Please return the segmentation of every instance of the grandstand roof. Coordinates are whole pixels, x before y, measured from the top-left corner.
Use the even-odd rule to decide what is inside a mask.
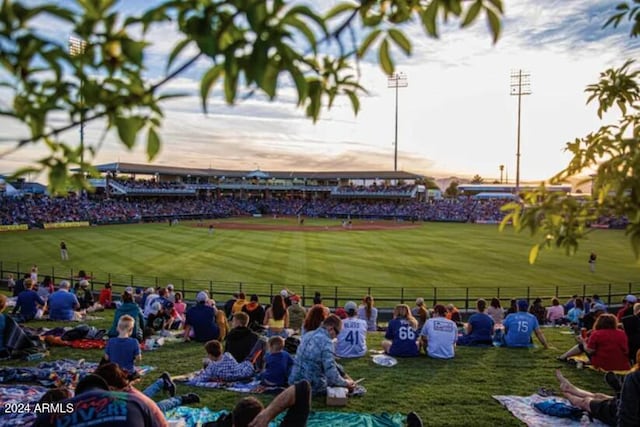
[[[103,173],[110,172],[151,175],[204,176],[227,177],[247,177],[251,178],[258,177],[262,178],[291,179],[297,178],[302,179],[423,179],[425,176],[401,171],[332,171],[328,172],[306,171],[292,171],[228,170],[205,168],[191,168],[168,166],[141,164],[116,162],[94,166],[98,171]]]

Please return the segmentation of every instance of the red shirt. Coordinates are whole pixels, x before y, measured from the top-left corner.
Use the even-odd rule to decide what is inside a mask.
[[[99,303],[104,307],[105,307],[111,304],[112,300],[112,293],[111,289],[106,289],[106,288],[101,290],[99,297]]]
[[[628,343],[626,333],[619,329],[601,329],[592,331],[587,343],[587,347],[596,351],[590,357],[592,365],[597,368],[607,371],[620,370],[630,370]]]

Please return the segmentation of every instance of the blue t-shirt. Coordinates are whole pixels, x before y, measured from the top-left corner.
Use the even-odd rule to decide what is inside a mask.
[[[109,339],[106,344],[105,353],[108,357],[110,362],[117,364],[121,369],[125,370],[129,373],[133,373],[135,369],[134,365],[135,359],[140,353],[139,342],[133,338],[125,338],[115,337]]]
[[[52,320],[74,320],[74,307],[78,306],[79,304],[76,296],[67,291],[58,290],[51,295],[48,300],[49,310],[49,318]]]
[[[528,347],[532,345],[531,339],[531,335],[535,330],[539,328],[539,324],[535,316],[529,313],[523,312],[517,312],[507,316],[503,322],[506,331],[505,340],[507,347]]]
[[[194,339],[199,342],[205,342],[219,338],[219,329],[215,321],[215,312],[213,308],[204,304],[198,303],[197,305],[189,309],[186,313],[186,324],[189,324],[193,328],[194,334]]]
[[[271,385],[286,386],[289,374],[293,365],[293,358],[285,351],[279,351],[281,352],[267,354],[265,358],[265,370],[262,376],[262,379]]]
[[[0,313],[0,350],[4,350],[5,346],[4,345],[4,332],[6,323],[4,314]]]
[[[390,356],[408,357],[417,356],[419,353],[419,349],[416,341],[417,339],[417,335],[415,330],[407,320],[403,318],[398,318],[391,320],[388,324],[388,328],[384,338],[393,341],[389,351]]]
[[[485,313],[475,313],[470,317],[468,322],[471,326],[471,334],[469,334],[469,339],[473,342],[483,342],[492,343],[492,330],[494,325],[494,321],[490,316]]]
[[[16,303],[16,308],[25,319],[30,319],[34,318],[37,311],[37,304],[44,305],[44,302],[40,296],[34,290],[28,289],[23,291],[18,295]]]
[[[367,351],[366,339],[367,333],[367,322],[356,317],[352,317],[343,321],[343,326],[341,331],[337,338],[336,350],[336,354],[338,357],[349,358],[361,357],[365,355]]]

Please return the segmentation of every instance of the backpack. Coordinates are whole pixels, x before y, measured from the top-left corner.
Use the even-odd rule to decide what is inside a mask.
[[[552,399],[551,399],[533,404],[535,409],[543,414],[563,418],[569,418],[575,420],[580,420],[584,412],[583,410],[566,403]]]
[[[72,329],[67,331],[62,335],[61,339],[65,341],[72,341],[85,338],[90,331],[91,328],[85,324],[80,324]]]
[[[287,352],[291,355],[293,355],[296,353],[297,349],[300,344],[300,338],[297,336],[290,336],[285,339],[285,343],[284,347]]]

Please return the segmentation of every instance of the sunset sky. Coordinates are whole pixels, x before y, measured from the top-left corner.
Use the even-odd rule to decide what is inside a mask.
[[[521,180],[529,181],[546,179],[562,168],[570,158],[563,151],[566,142],[595,130],[600,124],[595,113],[596,105],[585,106],[584,87],[597,81],[599,73],[608,67],[621,65],[626,58],[637,56],[639,42],[628,38],[628,27],[614,31],[600,29],[619,1],[543,0],[506,0],[503,33],[498,43],[494,46],[484,18],[465,31],[451,24],[443,28],[440,40],[428,38],[417,24],[404,29],[414,42],[414,54],[408,59],[396,53],[397,71],[406,73],[410,86],[399,93],[398,169],[435,177],[480,175],[489,181],[499,177],[499,165],[504,163],[510,180],[515,180],[517,98],[509,95],[511,70],[523,69],[531,73],[532,94],[523,98]],[[293,93],[285,82],[281,97],[272,102],[255,96],[230,107],[225,105],[217,89],[209,101],[209,115],[203,115],[197,93],[200,75],[209,66],[204,62],[171,84],[172,88],[189,91],[192,95],[165,104],[166,119],[162,130],[163,148],[155,164],[253,170],[393,170],[394,110],[394,91],[387,88],[387,78],[376,63],[376,55],[370,55],[361,63],[362,83],[370,92],[361,99],[361,113],[354,117],[347,99],[342,99],[314,125],[295,105]],[[175,42],[173,24],[166,23],[151,33],[148,40],[154,45],[147,59],[150,79],[163,76],[166,56]],[[94,162],[145,162],[144,144],[130,153],[109,134]],[[0,173],[8,173],[43,155],[41,149],[31,147],[0,159]],[[10,147],[9,138],[25,134],[12,122],[0,117],[1,148]],[[38,27],[60,40],[68,39],[69,30],[42,21]],[[98,122],[87,126],[85,143],[91,145],[99,141],[103,128]],[[141,10],[147,2],[132,0],[126,2],[126,10]],[[323,11],[333,2],[321,1],[311,3]],[[80,139],[75,132],[64,136],[70,142]],[[11,101],[4,97],[0,101],[5,105]]]

